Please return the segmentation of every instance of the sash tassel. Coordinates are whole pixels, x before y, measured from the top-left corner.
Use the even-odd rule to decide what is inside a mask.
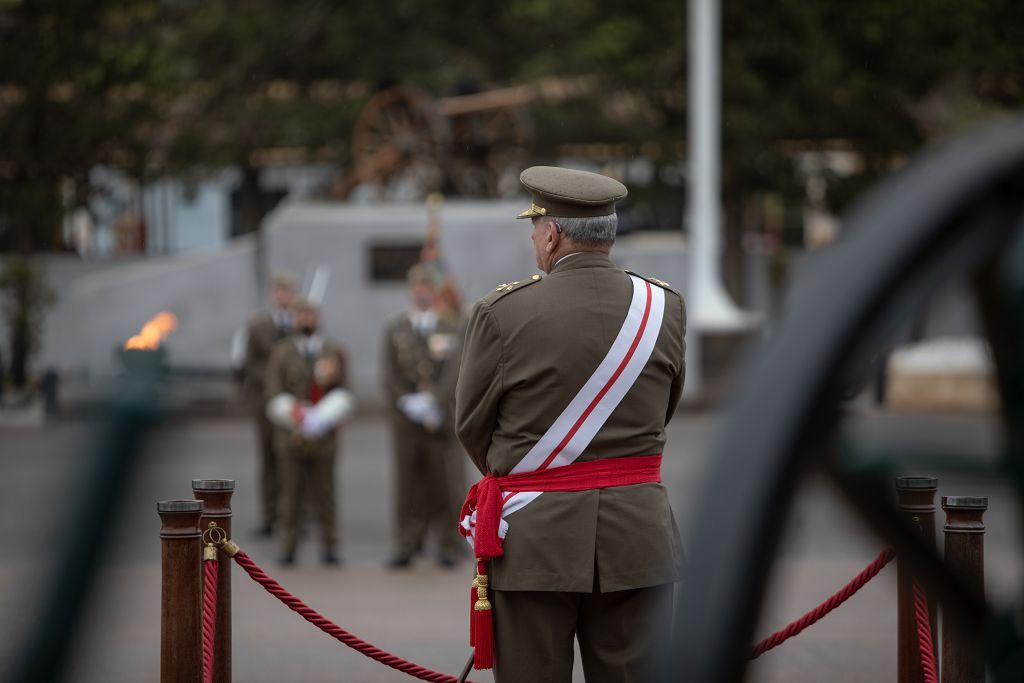
[[[492,604],[489,598],[489,560],[504,555],[503,540],[498,533],[505,494],[524,492],[555,492],[593,490],[646,483],[660,483],[662,455],[657,455],[611,458],[575,463],[560,467],[499,477],[488,475],[472,486],[462,507],[462,523],[459,527],[460,533],[473,539],[478,568],[471,590],[470,644],[475,648],[474,669],[491,669],[494,653],[492,613]]]

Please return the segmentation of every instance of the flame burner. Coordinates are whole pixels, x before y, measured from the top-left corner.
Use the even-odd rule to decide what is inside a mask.
[[[151,350],[147,349],[115,348],[115,355],[119,363],[129,375],[138,376],[153,377],[166,374],[168,368],[166,351],[162,346]]]
[[[165,311],[159,313],[146,323],[138,334],[130,338],[124,345],[125,350],[153,350],[158,349],[165,338],[178,327],[177,317],[173,314]]]
[[[166,337],[177,328],[177,317],[167,311],[159,313],[144,325],[139,333],[126,341],[122,347],[116,349],[115,354],[119,362],[130,375],[154,376],[164,374],[167,369],[166,359],[168,354],[162,344]]]

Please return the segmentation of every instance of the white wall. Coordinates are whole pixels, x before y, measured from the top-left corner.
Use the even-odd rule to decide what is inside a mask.
[[[388,316],[407,307],[405,282],[370,282],[370,246],[375,243],[421,243],[427,226],[427,212],[423,203],[363,205],[300,202],[283,204],[265,220],[262,249],[253,237],[238,239],[226,246],[157,258],[93,262],[62,256],[49,259],[48,277],[59,298],[46,317],[45,342],[34,367],[53,366],[67,376],[102,377],[118,371],[112,353],[158,311],[167,310],[179,317],[179,326],[166,343],[172,365],[227,370],[232,336],[267,299],[259,286],[272,271],[289,270],[301,278],[322,262],[330,266],[331,277],[321,311],[326,332],[349,349],[352,387],[367,405],[379,402],[379,352],[381,324]],[[527,278],[538,272],[530,243],[530,222],[514,218],[525,205],[520,201],[450,201],[442,209],[442,251],[468,305],[502,283]],[[679,234],[658,233],[623,236],[611,255],[623,267],[655,276],[681,288],[687,279],[685,242]],[[257,260],[262,258],[261,272],[258,277]]]
[[[230,341],[234,330],[243,325],[257,305],[255,266],[255,239],[239,240],[227,247],[163,258],[137,259],[128,261],[95,263],[50,259],[47,278],[57,295],[57,303],[46,314],[43,349],[34,364],[38,367],[52,366],[66,373],[102,377],[118,370],[113,359],[113,351],[133,335],[156,313],[166,309],[179,318],[179,326],[166,343],[172,364],[201,368],[226,369],[229,364]]]
[[[322,307],[323,325],[328,334],[349,349],[351,386],[365,402],[379,402],[380,333],[384,320],[393,312],[406,309],[405,283],[373,283],[369,273],[369,248],[374,243],[415,243],[424,237],[428,216],[423,204],[359,205],[302,203],[285,205],[273,213],[264,225],[267,271],[288,270],[301,279],[320,262],[330,266],[332,277]],[[448,267],[454,275],[468,305],[504,282],[525,279],[538,272],[530,240],[531,223],[514,218],[525,206],[522,201],[456,201],[446,203],[443,209],[442,251]],[[613,250],[613,259],[624,267],[656,276],[680,288],[686,280],[685,245],[679,234],[650,234],[624,236]]]

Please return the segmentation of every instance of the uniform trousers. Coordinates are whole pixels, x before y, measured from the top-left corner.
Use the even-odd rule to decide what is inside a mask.
[[[258,444],[259,451],[258,460],[261,509],[263,528],[271,528],[277,523],[277,510],[279,493],[278,488],[279,484],[277,471],[278,465],[275,450],[275,428],[266,415],[265,402],[261,399],[252,399],[252,412],[257,424]]]
[[[604,593],[582,593],[535,591],[492,591],[494,606],[495,657],[494,674],[496,683],[569,683],[572,679],[575,637],[579,643],[586,683],[650,683],[658,681],[669,654],[673,608],[673,584]]]
[[[303,517],[304,502],[308,500],[312,505],[314,515],[320,530],[324,553],[334,553],[336,546],[336,514],[334,472],[336,457],[336,441],[333,435],[309,442],[281,432],[278,436],[277,447],[280,500],[278,510],[281,543],[283,551],[287,554],[294,553]]]
[[[395,418],[393,431],[395,459],[395,515],[397,530],[397,556],[410,557],[420,549],[430,528],[437,530],[441,554],[454,559],[465,552],[466,544],[457,527],[462,502],[467,488],[464,471],[464,456],[451,431],[443,429],[437,432],[430,432],[401,418]]]

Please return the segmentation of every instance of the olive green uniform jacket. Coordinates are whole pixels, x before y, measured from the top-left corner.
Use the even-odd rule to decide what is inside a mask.
[[[400,557],[410,557],[422,544],[430,526],[438,527],[442,556],[455,557],[465,552],[465,544],[451,520],[457,519],[466,490],[465,459],[454,433],[453,418],[456,386],[465,327],[462,320],[439,316],[432,334],[422,335],[414,329],[408,313],[402,312],[390,317],[385,325],[382,348],[384,391],[390,408],[395,459],[394,510],[396,525],[396,554]],[[408,419],[396,405],[401,396],[419,392],[430,392],[444,412],[444,422],[433,432]]]
[[[421,392],[430,392],[445,411],[446,421],[437,431],[453,433],[452,414],[454,410],[455,389],[458,376],[464,331],[464,326],[461,321],[439,315],[433,332],[425,336],[421,335],[414,329],[408,314],[403,312],[392,316],[386,321],[383,336],[383,373],[385,394],[393,417],[404,422],[410,422],[397,407],[398,398],[407,394]]]
[[[287,337],[288,331],[277,327],[270,311],[255,313],[249,322],[245,357],[242,369],[243,388],[247,406],[256,420],[259,442],[259,467],[262,526],[269,529],[277,522],[277,502],[279,494],[279,486],[275,445],[275,431],[266,414],[265,382],[269,358],[274,345]]]
[[[332,356],[340,360],[340,376],[336,386],[346,387],[345,368],[345,355],[341,348],[329,340],[324,339],[319,353],[308,359],[299,349],[298,341],[302,335],[292,334],[274,345],[267,367],[264,400],[268,401],[282,392],[290,394],[300,401],[309,401],[314,383],[314,364],[321,358]],[[333,452],[336,445],[336,430],[330,430],[322,437],[314,441],[310,447]]]
[[[479,471],[504,477],[519,462],[580,390],[608,352],[625,319],[633,291],[629,274],[617,268],[605,254],[589,252],[566,257],[547,276],[502,287],[476,303],[469,321],[456,397],[456,432]],[[592,491],[545,493],[524,508],[509,515],[503,556],[491,562],[491,583],[496,590],[525,591],[610,592],[677,582],[683,553],[664,485],[645,484]],[[685,306],[680,294],[658,280],[649,281],[666,289],[663,323],[652,356],[636,381],[577,461],[660,454],[666,444],[665,425],[675,412],[684,381]]]
[[[264,311],[254,315],[249,322],[245,357],[243,367],[243,376],[245,392],[248,398],[254,402],[256,411],[261,414],[265,400],[265,381],[268,363],[273,346],[286,337],[288,333],[278,329],[270,312]]]
[[[275,451],[279,479],[277,512],[281,542],[286,553],[294,552],[297,543],[303,500],[310,499],[319,524],[324,550],[333,552],[336,542],[335,458],[337,447],[337,430],[332,429],[318,439],[307,439],[275,426]],[[299,349],[297,342],[301,335],[294,334],[275,344],[270,355],[265,382],[265,399],[269,400],[281,393],[287,393],[301,401],[309,401],[314,381],[313,365],[322,357],[335,356],[341,360],[340,371],[337,386],[345,387],[345,357],[341,347],[325,339],[319,354],[309,359]]]

